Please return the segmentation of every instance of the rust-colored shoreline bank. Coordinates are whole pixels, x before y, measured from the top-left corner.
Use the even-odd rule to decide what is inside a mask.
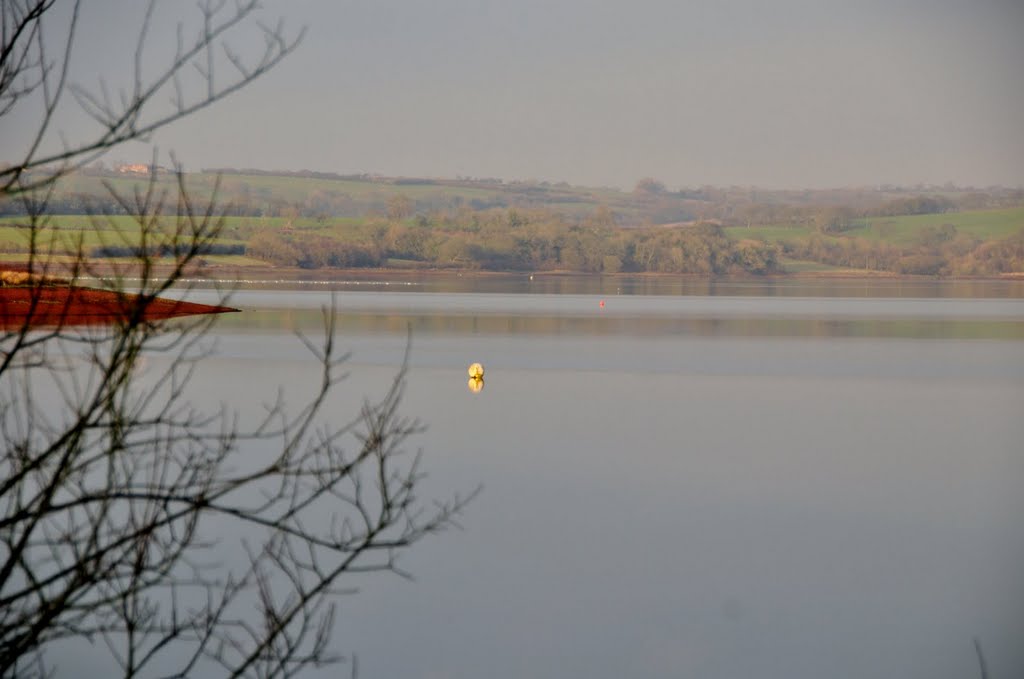
[[[193,315],[232,312],[237,310],[230,307],[202,304],[170,299],[154,298],[143,301],[138,295],[69,284],[65,279],[29,275],[22,271],[0,271],[0,329],[7,331],[23,328],[112,325],[132,321],[152,321]]]

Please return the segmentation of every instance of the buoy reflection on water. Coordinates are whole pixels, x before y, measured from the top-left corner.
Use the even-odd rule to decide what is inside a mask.
[[[484,371],[482,364],[478,362],[474,362],[468,367],[469,380],[467,385],[470,391],[474,393],[478,393],[482,390],[484,385],[483,381]]]

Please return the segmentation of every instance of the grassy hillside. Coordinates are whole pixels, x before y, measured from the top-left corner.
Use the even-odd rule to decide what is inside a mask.
[[[941,272],[951,274],[1007,273],[1020,270],[1018,244],[1024,235],[1024,208],[1012,208],[930,214],[856,218],[847,228],[835,233],[823,233],[812,224],[781,224],[725,227],[725,232],[733,239],[753,239],[782,248],[785,254],[780,261],[786,271],[796,273],[879,270],[907,273]],[[942,266],[940,259],[948,262],[959,261],[958,265]],[[996,266],[994,258],[1003,262]]]
[[[616,209],[627,221],[642,220],[649,205],[631,193],[605,188],[590,188],[535,182],[505,182],[482,180],[445,180],[389,178],[328,178],[262,174],[232,173],[219,175],[218,198],[221,203],[241,206],[256,213],[273,216],[284,208],[297,207],[301,211],[320,212],[329,216],[360,216],[372,212],[386,213],[390,200],[399,197],[407,198],[416,212],[465,207],[480,209],[495,207],[544,207],[577,216],[589,213],[602,204]],[[147,177],[106,174],[77,174],[64,181],[61,192],[103,198],[108,195],[108,185],[125,196],[145,187]],[[194,199],[201,202],[209,200],[218,181],[216,172],[188,173],[186,183]],[[174,191],[174,176],[162,173],[158,178],[159,189]],[[676,216],[689,216],[683,210],[687,201],[677,198],[670,201]]]
[[[228,170],[220,175],[206,171],[183,176],[195,212],[213,197],[226,213],[220,237],[203,252],[209,261],[239,265],[259,261],[279,266],[442,268],[545,271],[701,273],[884,272],[950,275],[991,275],[1024,270],[1024,190],[916,192],[921,189],[840,189],[825,191],[763,191],[737,187],[670,191],[653,179],[642,180],[634,191],[488,179],[412,179]],[[105,170],[77,174],[64,179],[49,203],[51,213],[35,236],[45,249],[70,250],[79,240],[92,256],[122,256],[139,244],[139,225],[128,213],[149,180]],[[8,261],[26,256],[29,232],[16,202],[0,203],[0,250]],[[174,213],[178,178],[162,171],[151,188],[168,198],[163,212]],[[160,229],[172,234],[176,219],[163,216]]]
[[[952,225],[958,233],[965,234],[981,240],[993,240],[1009,237],[1024,229],[1024,207],[1011,209],[975,211],[929,215],[910,215],[894,217],[880,217],[858,220],[859,225],[845,232],[848,235],[870,240],[890,242],[899,245],[910,245],[920,240],[923,232],[928,229]]]

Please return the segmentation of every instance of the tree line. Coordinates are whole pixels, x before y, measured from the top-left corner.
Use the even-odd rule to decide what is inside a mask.
[[[781,273],[783,257],[863,270],[922,275],[995,275],[1024,270],[1024,232],[998,240],[983,240],[947,224],[922,228],[912,243],[900,244],[846,235],[848,212],[831,213],[807,236],[804,230],[778,243],[729,236],[721,225],[709,221],[680,226],[619,227],[614,212],[603,206],[585,218],[570,218],[549,210],[462,210],[411,216],[411,204],[393,204],[388,217],[373,218],[341,235],[328,228],[261,228],[246,224],[232,230],[233,235],[246,241],[245,254],[278,266],[309,268],[407,267],[496,271],[565,271],[585,273],[659,273],[708,275]]]
[[[788,257],[844,267],[904,274],[949,276],[987,276],[1024,271],[1024,230],[1005,238],[992,241],[985,241],[960,232],[951,224],[922,228],[914,244],[903,246],[857,238],[830,238],[815,234],[805,241],[787,241],[782,243],[782,251]]]
[[[568,271],[590,273],[649,272],[707,274],[749,273],[764,274],[780,271],[778,246],[751,240],[732,241],[718,224],[704,223],[685,227],[628,229],[616,228],[614,214],[604,208],[581,220],[571,220],[547,210],[530,211],[511,209],[421,215],[411,219],[379,220],[343,238],[333,238],[314,230],[288,229],[266,229],[254,232],[247,242],[246,254],[276,265],[309,268],[332,267],[375,267],[394,265],[487,270]]]

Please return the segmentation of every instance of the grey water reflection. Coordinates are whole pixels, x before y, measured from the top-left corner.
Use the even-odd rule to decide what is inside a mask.
[[[327,409],[343,417],[386,385],[404,354],[407,327],[413,328],[409,384],[402,408],[430,425],[415,445],[424,448],[424,499],[483,484],[485,491],[463,519],[464,529],[421,544],[402,560],[417,582],[383,578],[360,581],[360,594],[342,601],[335,642],[340,652],[358,651],[361,677],[619,678],[742,677],[789,679],[900,677],[950,679],[978,676],[971,638],[983,640],[992,679],[1019,677],[1024,666],[1024,454],[1024,322],[1019,295],[985,289],[980,297],[930,295],[917,288],[910,296],[718,295],[517,295],[511,292],[336,292],[339,338],[353,352],[346,389]],[[195,388],[205,401],[230,403],[246,414],[277,388],[300,395],[314,372],[290,329],[316,335],[330,292],[240,290],[233,300],[242,310],[217,325],[218,354],[196,375]],[[487,387],[477,394],[467,389],[467,366],[476,360],[486,365]]]
[[[384,294],[364,291],[238,290],[230,300],[245,313],[224,317],[222,327],[270,331],[322,327],[322,308],[334,307],[339,329],[347,333],[404,333],[410,328],[417,334],[524,335],[820,337],[863,337],[977,339],[1024,339],[1024,299],[858,298],[621,295],[608,299],[590,295],[404,292]],[[189,300],[211,302],[220,301],[212,291],[192,291]]]
[[[314,270],[310,271],[288,271],[285,275],[267,271],[260,274],[242,273],[217,280],[195,279],[192,283],[198,285],[228,285],[242,289],[315,291],[319,290],[384,292],[487,293],[578,295],[756,296],[761,297],[858,297],[881,298],[1024,298],[1024,279],[949,280],[925,278],[778,278],[720,279],[674,276],[604,276],[560,274],[499,273],[458,274],[454,273],[334,272]]]

